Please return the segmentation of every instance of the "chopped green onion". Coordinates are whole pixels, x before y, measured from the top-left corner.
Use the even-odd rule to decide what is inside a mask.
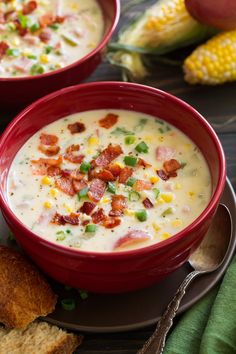
[[[18,49],[16,49],[8,48],[6,54],[9,56],[15,57],[19,56],[20,52]]]
[[[46,54],[50,54],[52,52],[53,48],[52,46],[46,46],[45,48],[45,52]]]
[[[128,199],[129,197],[129,201],[134,202],[138,201],[140,199],[140,195],[139,193],[135,191],[131,191],[130,193],[129,191]]]
[[[60,29],[59,28],[59,24],[57,23],[55,23],[49,26],[49,27],[53,29],[54,30]]]
[[[19,14],[18,17],[18,19],[22,28],[24,29],[28,27],[29,25],[29,19],[30,21],[29,17],[26,16],[22,14]]]
[[[43,74],[44,72],[45,71],[43,66],[37,63],[33,65],[32,66],[30,70],[30,74],[32,75]]]
[[[163,127],[161,127],[158,129],[161,134],[165,133],[171,130],[171,128],[167,125],[163,125]]]
[[[137,179],[132,177],[130,178],[129,178],[126,184],[131,187],[133,187],[134,183],[135,185],[136,180]]]
[[[166,217],[164,216],[170,215],[174,213],[174,211],[172,207],[168,208],[160,215],[164,217]]]
[[[137,162],[137,158],[132,156],[125,156],[124,159],[125,164],[129,166],[133,166],[132,167],[136,166]]]
[[[95,233],[97,229],[97,226],[94,224],[88,224],[87,226],[86,224],[85,232],[90,233]]]
[[[108,192],[112,193],[113,194],[117,193],[116,192],[116,188],[114,183],[110,182],[108,182],[108,187],[107,188]]]
[[[40,24],[37,22],[33,24],[30,26],[30,31],[33,33],[40,29]]]
[[[143,222],[147,220],[147,211],[144,209],[142,209],[138,211],[135,213],[136,218],[141,222]]]
[[[130,131],[129,132],[126,128],[122,127],[117,127],[116,129],[111,132],[111,134],[119,136],[117,135],[134,135],[134,132]]]
[[[38,57],[32,54],[30,54],[26,56],[28,57],[26,58],[36,60],[37,58]]]
[[[160,192],[160,190],[158,188],[153,188],[153,192],[156,200],[159,196]]]
[[[139,143],[135,148],[136,151],[140,153],[148,153],[149,148],[145,142],[143,141]]]
[[[66,236],[64,231],[58,231],[57,233],[56,231],[57,238],[56,239],[57,241],[61,241],[65,240]]]
[[[125,143],[126,145],[130,145],[134,143],[136,139],[134,136],[129,136],[125,137]]]
[[[90,171],[91,165],[92,164],[85,162],[83,162],[80,167],[80,172],[84,173],[84,174],[88,173],[89,169]]]
[[[79,294],[82,300],[86,300],[87,299],[89,295],[87,294],[89,293],[83,290],[81,290],[80,289]]]
[[[140,122],[133,128],[137,131],[142,131],[144,127],[147,122],[147,119],[146,118],[142,118],[138,121]]]
[[[71,298],[66,298],[68,299],[63,299],[61,300],[61,304],[63,309],[69,311],[74,310],[76,306],[75,301],[75,300]]]
[[[79,200],[83,199],[81,198],[86,198],[87,196],[88,190],[87,186],[86,188],[81,189],[78,193],[77,195]]]

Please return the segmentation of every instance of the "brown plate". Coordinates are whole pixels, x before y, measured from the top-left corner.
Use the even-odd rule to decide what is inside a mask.
[[[156,323],[160,317],[179,285],[192,268],[186,263],[185,265],[157,284],[145,289],[130,293],[114,295],[100,295],[90,293],[86,300],[82,300],[77,290],[66,290],[63,285],[51,281],[52,286],[59,297],[58,305],[54,313],[46,317],[46,321],[69,329],[87,332],[114,332],[134,330]],[[187,291],[179,310],[179,314],[190,307],[202,297],[217,283],[224,273],[231,259],[235,249],[236,243],[236,198],[232,187],[228,179],[226,186],[221,200],[229,209],[232,216],[233,226],[231,243],[224,263],[220,269],[214,273],[197,278]],[[7,244],[13,247],[17,247],[16,244],[8,239],[9,231],[4,219],[0,215],[0,234],[2,237],[1,243]],[[74,298],[76,302],[76,308],[72,311],[63,310],[60,304],[62,298]]]

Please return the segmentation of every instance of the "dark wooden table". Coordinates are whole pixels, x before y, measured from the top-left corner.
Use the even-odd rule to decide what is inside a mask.
[[[177,96],[189,103],[199,110],[214,127],[222,143],[225,153],[227,161],[227,174],[236,191],[236,119],[232,124],[227,124],[228,120],[236,115],[236,83],[229,84],[217,87],[190,86],[184,83],[181,67],[172,66],[168,66],[161,64],[156,64],[153,71],[152,76],[148,79],[146,83],[159,88]],[[110,334],[86,334],[82,345],[78,351],[81,354],[134,354],[143,344],[146,339],[150,336],[154,329],[154,326],[136,331],[124,333]],[[122,81],[120,70],[105,62],[97,68],[97,69],[91,77],[86,81]],[[2,131],[11,117],[6,115],[0,115],[0,127]],[[133,16],[136,9],[126,13],[126,20]],[[126,4],[131,0],[121,0],[122,4]],[[150,2],[145,0],[145,5]],[[123,23],[123,17],[121,23]]]

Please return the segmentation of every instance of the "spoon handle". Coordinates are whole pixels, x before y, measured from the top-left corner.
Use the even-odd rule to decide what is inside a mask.
[[[173,323],[173,320],[179,308],[182,299],[185,294],[187,288],[194,278],[199,275],[199,271],[194,271],[189,273],[179,287],[174,297],[170,302],[167,308],[164,313],[160,319],[154,332],[151,337],[147,340],[141,350],[139,350],[137,354],[162,354],[165,344],[166,337]]]

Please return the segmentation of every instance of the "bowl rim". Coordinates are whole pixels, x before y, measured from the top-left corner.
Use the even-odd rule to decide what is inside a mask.
[[[211,197],[210,201],[200,215],[190,224],[185,228],[168,239],[153,244],[148,246],[126,251],[108,252],[95,252],[76,249],[67,246],[59,245],[54,242],[47,240],[36,234],[25,226],[17,217],[11,209],[5,197],[5,191],[0,184],[0,205],[3,212],[8,218],[13,219],[14,223],[18,229],[26,233],[28,237],[34,241],[44,245],[48,248],[57,252],[69,255],[70,257],[91,258],[95,258],[100,260],[123,259],[132,257],[135,258],[141,255],[152,254],[156,251],[163,249],[180,240],[195,229],[206,219],[210,216],[217,205],[223,192],[226,179],[226,162],[223,148],[219,139],[216,133],[209,123],[197,110],[187,103],[171,94],[159,89],[140,84],[115,81],[107,81],[105,82],[96,82],[81,84],[74,86],[63,88],[41,98],[31,104],[23,110],[11,121],[2,134],[0,138],[0,151],[2,143],[10,136],[13,128],[31,111],[35,109],[42,104],[64,94],[95,87],[100,89],[110,87],[109,91],[116,88],[138,91],[148,94],[153,94],[158,96],[162,95],[169,101],[177,105],[190,112],[194,119],[197,119],[207,132],[216,146],[220,174],[214,192]],[[10,171],[8,167],[7,174]]]
[[[100,42],[96,48],[95,48],[85,56],[84,56],[78,60],[62,68],[41,74],[33,76],[33,75],[28,76],[16,77],[4,77],[0,78],[0,83],[3,82],[18,82],[36,80],[40,80],[40,79],[49,77],[54,75],[58,75],[66,71],[74,68],[85,62],[94,56],[102,50],[107,44],[111,38],[115,31],[119,21],[121,8],[120,4],[120,0],[112,0],[114,4],[114,14],[111,25],[110,29]]]

